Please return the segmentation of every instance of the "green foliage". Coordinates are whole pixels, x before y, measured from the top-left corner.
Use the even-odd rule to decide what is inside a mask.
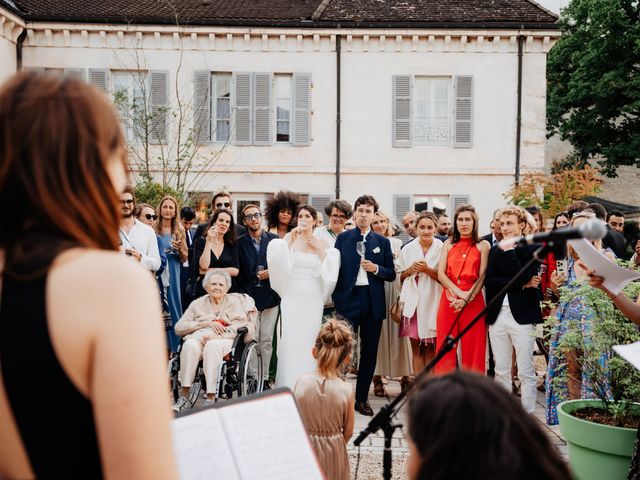
[[[613,351],[613,345],[633,343],[640,340],[640,329],[623,315],[603,291],[590,287],[586,282],[577,287],[561,287],[560,302],[570,302],[580,296],[587,306],[595,312],[592,322],[591,335],[585,338],[580,321],[563,319],[566,332],[558,342],[558,352],[566,356],[575,356],[578,365],[589,379],[591,389],[620,426],[624,418],[631,416],[632,403],[640,400],[640,372]],[[634,300],[640,292],[640,283],[630,283],[624,290],[624,294]],[[558,386],[567,382],[569,373],[564,363],[554,380]],[[560,326],[556,316],[552,316],[547,319],[546,324],[552,332]],[[608,359],[602,363],[603,354]],[[624,266],[626,262],[619,261]]]
[[[135,195],[138,204],[143,203],[147,203],[155,209],[159,204],[162,198],[166,195],[170,195],[175,197],[180,203],[182,200],[182,194],[169,186],[163,186],[158,183],[148,179],[146,179],[136,184],[135,189]]]

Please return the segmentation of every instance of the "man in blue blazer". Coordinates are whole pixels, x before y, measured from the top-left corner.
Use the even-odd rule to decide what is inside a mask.
[[[262,215],[257,205],[249,204],[244,207],[241,214],[242,219],[247,228],[247,233],[239,237],[236,244],[238,249],[240,265],[238,279],[238,286],[239,292],[248,294],[254,299],[258,312],[257,335],[262,355],[263,367],[263,380],[265,388],[270,388],[268,381],[269,368],[272,352],[272,341],[279,310],[280,298],[276,292],[270,287],[268,265],[266,256],[268,243],[273,239],[278,239],[277,235],[264,231],[262,227]]]
[[[373,412],[367,399],[376,364],[378,344],[383,320],[386,316],[384,281],[394,281],[395,274],[392,251],[388,239],[371,231],[371,224],[379,205],[371,195],[363,195],[355,201],[353,217],[357,228],[342,233],[336,238],[335,248],[339,250],[341,257],[341,264],[337,284],[332,296],[337,313],[348,320],[355,332],[359,331],[361,342],[359,369],[356,387],[355,408],[360,414],[372,416]],[[357,242],[364,242],[365,251],[362,259],[357,250]]]

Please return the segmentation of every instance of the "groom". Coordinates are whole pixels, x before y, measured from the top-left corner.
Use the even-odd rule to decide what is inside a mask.
[[[376,364],[378,343],[383,320],[386,316],[384,281],[394,281],[395,273],[390,242],[384,237],[373,232],[370,227],[379,205],[371,195],[363,195],[355,201],[353,217],[357,228],[344,232],[338,236],[335,245],[341,256],[341,264],[337,284],[332,296],[337,313],[346,318],[353,329],[360,332],[361,345],[358,376],[356,387],[355,410],[364,415],[372,416],[373,412],[367,398]],[[362,259],[357,251],[357,242],[364,242],[365,253]]]

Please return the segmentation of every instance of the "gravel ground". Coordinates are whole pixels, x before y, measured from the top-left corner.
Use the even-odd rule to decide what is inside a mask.
[[[350,453],[349,458],[351,469],[351,477],[355,480],[380,480],[382,477],[382,449],[378,452],[369,452],[361,451],[360,460],[357,477],[355,476],[357,459],[357,454]],[[392,478],[397,479],[406,479],[406,464],[407,454],[397,454],[392,457]]]

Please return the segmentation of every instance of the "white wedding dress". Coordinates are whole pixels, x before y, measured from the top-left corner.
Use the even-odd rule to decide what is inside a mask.
[[[323,307],[334,289],[338,275],[340,263],[340,253],[334,248],[327,249],[325,258],[322,262],[317,254],[292,251],[285,240],[278,239],[270,241],[267,251],[267,260],[271,287],[281,296],[281,335],[278,341],[276,386],[293,389],[298,378],[302,375],[315,370],[316,362],[312,355],[312,350],[322,322]]]

